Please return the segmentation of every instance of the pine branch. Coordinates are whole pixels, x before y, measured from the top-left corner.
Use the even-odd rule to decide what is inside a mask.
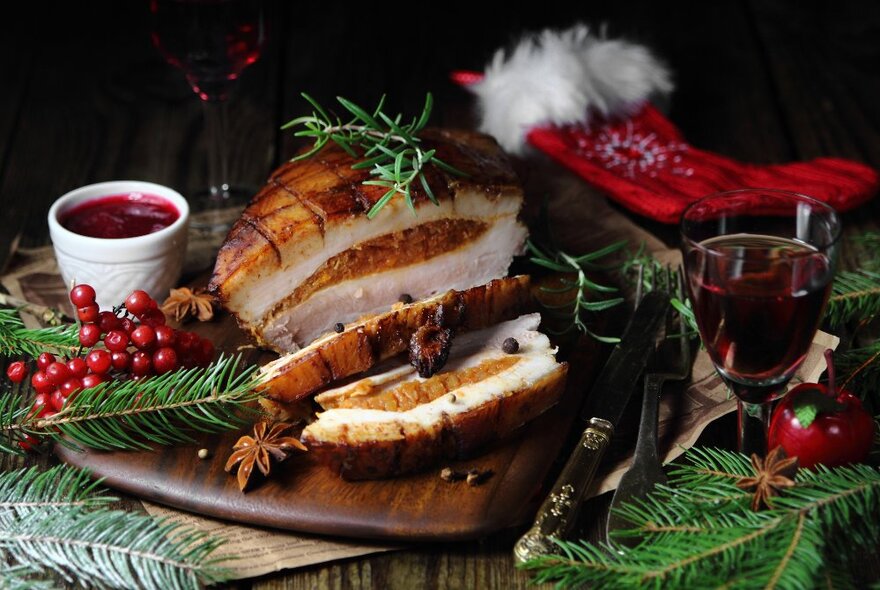
[[[873,518],[880,510],[880,470],[866,465],[799,473],[796,485],[774,499],[772,509],[755,513],[734,483],[743,475],[753,474],[746,457],[722,450],[691,449],[684,462],[670,474],[670,485],[656,488],[646,501],[624,506],[620,512],[634,524],[624,535],[643,539],[635,548],[578,542],[559,542],[564,556],[544,556],[523,566],[535,572],[537,582],[556,581],[559,586],[594,586],[622,588],[651,584],[659,587],[790,588],[813,588],[825,580],[820,574],[850,549],[875,546],[880,540],[880,529]],[[846,580],[846,576],[834,575],[829,580]],[[824,559],[824,553],[833,552],[834,558]]]
[[[25,572],[59,575],[67,582],[102,588],[196,589],[207,583],[222,581],[229,575],[217,565],[221,559],[212,556],[223,542],[189,528],[157,520],[147,515],[102,509],[91,511],[78,507],[54,507],[33,510],[20,517],[11,517],[12,512],[0,513],[0,561],[11,562]]]
[[[33,579],[39,573],[30,568],[23,566],[7,566],[0,569],[0,589],[5,590],[57,590],[57,585],[53,580],[45,579]]]
[[[871,404],[876,412],[880,409],[880,340],[864,347],[850,350],[835,355],[834,359],[836,368],[841,376],[841,389],[847,389]]]
[[[0,440],[7,438],[0,448],[12,448],[15,441],[25,434],[50,437],[75,448],[82,446],[104,450],[150,450],[152,444],[165,445],[196,442],[192,435],[196,432],[209,433],[238,428],[253,418],[256,411],[248,405],[258,397],[255,391],[258,381],[254,376],[255,366],[239,371],[240,357],[222,356],[209,366],[177,371],[137,381],[111,381],[81,392],[70,399],[62,411],[49,418],[31,418],[27,416],[27,404],[22,396],[9,396],[5,399],[0,398]]]
[[[832,327],[837,327],[854,320],[858,321],[870,318],[880,313],[880,273],[862,269],[864,270],[839,272],[834,280],[826,312],[826,319]]]
[[[0,512],[13,511],[19,516],[36,509],[75,507],[98,507],[117,500],[117,498],[107,495],[99,487],[99,482],[92,481],[88,472],[63,465],[59,465],[44,471],[31,467],[0,473]]]
[[[79,347],[78,334],[78,328],[74,324],[46,328],[32,329],[27,329],[21,319],[17,309],[0,309],[0,357],[17,356],[30,356],[35,357],[44,351],[67,355]]]

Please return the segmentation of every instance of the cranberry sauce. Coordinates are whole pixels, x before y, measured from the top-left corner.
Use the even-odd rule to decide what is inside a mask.
[[[175,206],[165,199],[154,195],[133,192],[126,194],[120,194],[97,198],[81,203],[61,216],[60,222],[63,227],[75,233],[90,237],[112,239],[137,237],[156,232],[173,224],[181,216]]]

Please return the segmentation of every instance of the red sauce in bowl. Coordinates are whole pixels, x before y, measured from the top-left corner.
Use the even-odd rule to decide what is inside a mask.
[[[112,239],[138,237],[159,231],[173,224],[181,215],[172,203],[160,196],[134,192],[126,194],[122,194],[96,198],[79,204],[70,210],[62,214],[59,221],[63,227],[75,233],[90,237]]]

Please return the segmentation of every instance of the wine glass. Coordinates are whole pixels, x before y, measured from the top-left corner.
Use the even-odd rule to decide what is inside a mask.
[[[784,191],[764,189],[744,189],[711,195],[692,204],[684,211],[681,224],[682,244],[688,288],[702,340],[717,371],[738,398],[738,440],[741,453],[765,455],[767,429],[773,401],[784,395],[787,384],[805,357],[820,322],[830,293],[841,226],[838,215],[830,206],[806,196]]]
[[[229,226],[236,213],[223,215],[223,210],[242,207],[251,196],[251,192],[230,184],[228,174],[228,144],[226,103],[232,86],[244,69],[259,58],[266,36],[266,28],[262,0],[150,0],[152,22],[151,41],[169,63],[183,70],[187,81],[202,102],[209,142],[208,164],[209,188],[194,194],[193,202],[194,212],[211,212],[217,215],[202,214],[201,219],[209,225],[216,225],[218,229]]]

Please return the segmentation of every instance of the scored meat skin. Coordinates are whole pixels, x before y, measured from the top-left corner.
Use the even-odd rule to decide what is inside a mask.
[[[401,198],[393,198],[372,221],[365,214],[387,189],[362,184],[369,176],[369,170],[352,170],[353,159],[336,146],[327,147],[310,159],[285,164],[277,170],[231,230],[220,251],[209,287],[222,304],[260,343],[280,351],[296,350],[340,321],[345,323],[387,306],[404,292],[421,299],[450,288],[464,289],[504,275],[513,255],[521,251],[527,231],[517,220],[523,194],[507,158],[490,137],[467,131],[427,130],[422,134],[425,148],[437,148],[437,157],[466,173],[462,178],[430,166],[424,172],[440,207],[430,202],[421,186],[414,187],[415,215]],[[375,255],[359,265],[344,257],[347,268],[326,268],[333,258],[351,251],[357,254],[361,246],[423,228],[435,227],[424,261],[408,259],[399,266],[375,271]],[[298,302],[288,298],[299,286],[308,285],[317,273],[325,273],[321,287]],[[443,243],[444,233],[435,234],[442,223],[464,224]],[[388,257],[399,255],[404,249],[390,241]],[[326,280],[327,271],[341,273],[339,280]],[[466,240],[452,238],[465,232]],[[406,237],[415,242],[419,235]]]
[[[260,374],[266,379],[260,387],[260,392],[271,400],[287,403],[295,402],[314,393],[336,381],[369,369],[379,362],[406,350],[413,333],[441,310],[443,325],[467,331],[486,327],[499,322],[512,319],[533,309],[534,301],[530,292],[529,276],[520,276],[496,280],[462,292],[452,290],[428,300],[415,302],[346,327],[341,334],[329,334],[299,351],[285,355],[263,367]]]
[[[546,336],[536,331],[540,318],[537,313],[482,330],[466,334],[455,359],[450,360],[443,372],[463,372],[501,358],[504,362],[517,361],[499,372],[489,371],[484,379],[471,380],[430,401],[402,411],[374,409],[368,406],[342,407],[339,402],[350,398],[354,404],[371,404],[369,400],[401,386],[410,386],[417,378],[412,367],[393,367],[386,371],[323,393],[319,398],[334,405],[304,429],[301,439],[310,449],[310,455],[347,479],[368,479],[389,477],[427,468],[441,459],[465,457],[492,441],[505,437],[555,404],[564,390],[567,364],[555,362],[555,352]],[[501,343],[508,337],[516,337],[522,347],[516,355],[507,355],[501,351]],[[364,392],[376,388],[381,391],[364,396]],[[441,373],[431,379],[441,379]]]

